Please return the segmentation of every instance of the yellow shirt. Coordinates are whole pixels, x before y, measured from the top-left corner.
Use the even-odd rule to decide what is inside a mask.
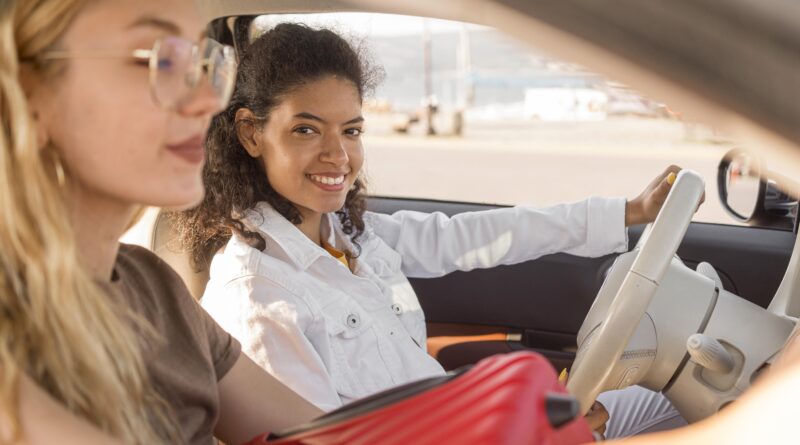
[[[345,253],[334,248],[327,243],[323,241],[322,246],[326,251],[343,264],[350,270],[349,262]]]

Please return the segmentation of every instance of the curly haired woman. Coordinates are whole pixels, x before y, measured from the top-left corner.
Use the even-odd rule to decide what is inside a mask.
[[[208,162],[203,173],[208,194],[200,206],[179,216],[178,225],[197,265],[203,267],[212,255],[211,278],[201,303],[222,326],[242,342],[245,353],[316,406],[328,410],[387,388],[445,372],[427,352],[424,313],[407,277],[436,277],[455,271],[518,263],[556,252],[595,257],[621,251],[627,248],[626,226],[653,221],[670,188],[666,175],[679,169],[671,167],[657,178],[634,200],[597,198],[541,209],[526,206],[463,214],[448,218],[441,213],[427,214],[406,211],[385,215],[365,211],[362,172],[365,155],[361,141],[363,96],[375,85],[378,71],[370,67],[364,54],[334,32],[282,23],[258,38],[246,50],[240,64],[236,88],[230,106],[213,120],[207,142]],[[661,396],[650,393],[644,398],[653,402],[652,417],[673,418],[678,415]],[[592,419],[600,429],[605,415],[602,407]],[[640,419],[640,412],[619,418]],[[646,427],[647,419],[635,423]]]

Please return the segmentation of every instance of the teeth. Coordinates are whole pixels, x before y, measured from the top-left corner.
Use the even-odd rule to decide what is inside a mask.
[[[344,183],[344,176],[339,176],[334,178],[332,177],[313,175],[309,175],[310,179],[323,184],[330,185],[336,185]]]

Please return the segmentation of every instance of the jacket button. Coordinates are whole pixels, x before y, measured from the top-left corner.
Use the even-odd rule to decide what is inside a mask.
[[[348,327],[352,328],[356,328],[360,326],[360,318],[358,314],[349,314],[347,317],[347,323]]]
[[[396,304],[392,304],[391,307],[393,311],[396,315],[399,315],[403,313],[402,307],[400,304],[394,303]]]

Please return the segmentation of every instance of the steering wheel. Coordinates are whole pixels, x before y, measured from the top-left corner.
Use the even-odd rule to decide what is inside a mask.
[[[649,232],[643,234],[644,240],[639,243],[639,252],[616,292],[604,321],[580,346],[566,387],[579,400],[583,414],[589,410],[598,395],[604,388],[606,381],[631,338],[648,307],[687,229],[704,190],[704,182],[698,174],[689,170],[681,170]]]

